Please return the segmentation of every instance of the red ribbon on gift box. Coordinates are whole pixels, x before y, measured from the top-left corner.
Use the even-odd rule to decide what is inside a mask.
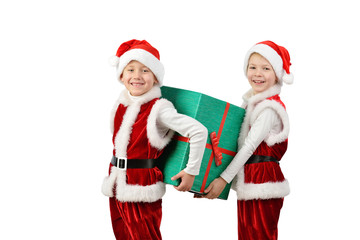
[[[216,166],[218,166],[222,164],[222,161],[221,161],[223,157],[221,152],[218,146],[219,142],[219,140],[216,135],[216,132],[212,132],[210,135],[210,138],[212,145],[215,157],[215,162]]]
[[[200,191],[202,193],[204,192],[208,176],[211,168],[212,162],[215,155],[215,163],[218,167],[221,164],[222,154],[223,153],[234,157],[237,153],[223,148],[218,147],[218,146],[223,128],[228,113],[230,106],[229,102],[228,104],[227,102],[225,109],[219,129],[217,133],[213,131],[210,135],[211,142],[212,144],[207,143],[205,147],[211,150],[211,154],[203,180],[202,185]],[[176,140],[185,142],[189,142],[189,138],[177,135],[175,135],[174,138]]]

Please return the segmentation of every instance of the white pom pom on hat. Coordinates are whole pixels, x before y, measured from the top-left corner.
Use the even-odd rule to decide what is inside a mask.
[[[252,53],[257,53],[263,56],[269,61],[273,68],[281,86],[283,82],[287,84],[292,84],[294,80],[294,77],[292,73],[290,73],[290,67],[291,65],[290,60],[290,56],[286,48],[278,45],[271,41],[264,41],[258,43],[251,48],[247,53],[245,57],[244,65],[244,69],[245,75],[247,74],[248,62],[250,57]]]
[[[284,74],[284,75],[282,79],[283,82],[287,84],[292,84],[294,80],[294,77],[292,73],[288,74]]]
[[[109,65],[113,67],[115,67],[119,64],[119,60],[120,58],[116,56],[111,56],[108,61],[109,61]]]
[[[128,41],[121,44],[118,49],[116,55],[109,58],[109,64],[114,67],[117,67],[117,74],[116,76],[118,80],[123,71],[127,64],[133,60],[139,61],[150,69],[158,80],[160,86],[164,85],[163,84],[164,73],[165,73],[163,65],[160,61],[160,55],[157,49],[152,46],[145,40],[138,40],[135,39]]]

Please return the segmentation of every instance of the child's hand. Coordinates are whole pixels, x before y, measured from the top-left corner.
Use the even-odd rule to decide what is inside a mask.
[[[183,170],[176,175],[171,178],[171,180],[176,180],[180,178],[181,178],[181,182],[179,186],[174,186],[175,189],[179,191],[190,191],[194,181],[195,177],[196,176],[188,174]]]
[[[207,194],[203,196],[206,198],[211,199],[217,198],[220,194],[221,194],[225,187],[227,183],[223,178],[219,177],[220,178],[216,178],[208,187],[204,192]]]

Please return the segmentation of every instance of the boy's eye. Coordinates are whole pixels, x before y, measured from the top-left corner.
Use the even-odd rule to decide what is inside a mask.
[[[264,70],[270,71],[271,69],[272,71],[272,67],[270,66],[264,66]]]
[[[149,72],[149,69],[144,69],[143,72]]]

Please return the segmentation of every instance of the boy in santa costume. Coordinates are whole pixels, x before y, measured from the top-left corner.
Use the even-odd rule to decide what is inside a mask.
[[[212,199],[217,197],[222,191],[226,184],[234,180],[232,187],[237,192],[238,224],[238,239],[254,240],[277,239],[278,232],[277,225],[284,198],[290,191],[288,182],[284,177],[279,163],[287,149],[289,129],[289,120],[284,105],[279,96],[283,83],[292,84],[293,76],[290,72],[290,57],[288,52],[285,48],[270,41],[265,41],[257,44],[248,51],[245,58],[244,71],[252,88],[243,96],[244,103],[242,107],[246,109],[246,115],[238,138],[239,151],[220,177],[214,180],[204,192],[208,193],[206,197]]]
[[[104,179],[102,191],[106,196],[110,197],[110,210],[113,229],[116,239],[131,239],[135,240],[144,239],[161,239],[160,226],[162,215],[162,197],[165,193],[165,186],[162,173],[156,166],[156,161],[162,153],[164,148],[170,141],[175,131],[186,137],[190,138],[190,148],[189,159],[186,168],[173,177],[173,180],[181,178],[181,184],[175,188],[180,191],[187,191],[191,189],[195,176],[199,174],[199,170],[207,139],[207,129],[196,120],[178,113],[170,101],[161,98],[160,86],[163,84],[164,68],[160,60],[159,52],[145,40],[141,41],[135,39],[122,43],[113,59],[112,64],[117,70],[117,78],[124,84],[125,88],[121,93],[113,109],[111,117],[111,130],[113,134],[113,155],[110,165],[109,176]]]

